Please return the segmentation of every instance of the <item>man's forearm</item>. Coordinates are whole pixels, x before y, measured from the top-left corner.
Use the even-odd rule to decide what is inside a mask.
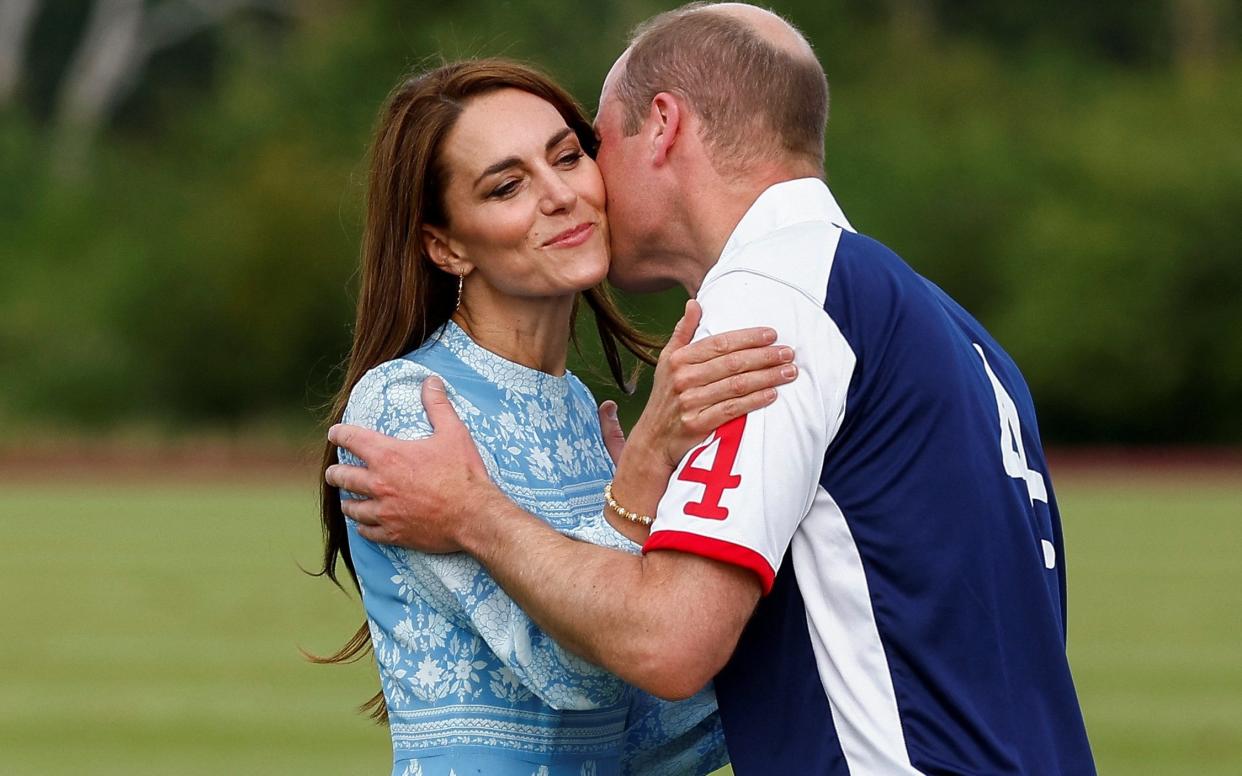
[[[477,558],[534,622],[563,646],[652,694],[671,699],[690,697],[712,678],[728,658],[760,595],[760,583],[751,571],[681,552],[655,552],[648,556],[637,556],[575,540],[561,535],[496,491],[487,491],[477,505],[477,517],[463,524],[458,537],[460,546]]]
[[[660,672],[654,665],[667,638],[667,626],[661,619],[661,607],[646,604],[649,599],[639,594],[648,582],[645,558],[564,537],[496,491],[461,536],[462,546],[482,563],[506,591],[536,623],[563,646],[640,687]]]

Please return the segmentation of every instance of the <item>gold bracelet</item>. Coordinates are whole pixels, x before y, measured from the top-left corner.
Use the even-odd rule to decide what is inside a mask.
[[[607,506],[623,518],[646,527],[650,527],[655,520],[652,516],[644,515],[628,510],[622,506],[613,498],[612,491],[612,483],[611,481],[605,485],[604,492],[604,496]]]

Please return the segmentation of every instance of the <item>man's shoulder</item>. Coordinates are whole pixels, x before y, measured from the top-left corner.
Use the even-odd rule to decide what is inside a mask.
[[[774,230],[733,250],[722,258],[701,292],[711,294],[738,293],[738,273],[744,273],[754,278],[763,278],[770,282],[756,282],[756,287],[778,297],[792,293],[803,296],[813,303],[822,306],[826,287],[839,241],[847,231],[836,225],[822,221],[806,221]],[[763,299],[750,298],[749,303],[763,303]],[[720,282],[732,276],[732,282]]]
[[[830,280],[837,292],[848,292],[850,286],[859,285],[861,290],[876,292],[884,290],[874,285],[879,281],[887,288],[924,283],[924,279],[890,248],[872,237],[823,221],[808,221],[783,227],[738,247],[722,258],[710,274],[703,292],[731,274],[746,273],[765,278],[805,297],[821,307],[825,304]]]

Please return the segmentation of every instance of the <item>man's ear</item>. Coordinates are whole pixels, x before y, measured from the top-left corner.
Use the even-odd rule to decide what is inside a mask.
[[[473,265],[461,255],[459,246],[455,246],[445,231],[435,226],[423,225],[421,229],[421,237],[424,251],[434,264],[442,270],[453,275],[466,275],[473,269]]]
[[[681,100],[673,94],[661,91],[654,96],[651,103],[647,122],[651,132],[649,140],[653,163],[659,166],[665,164],[673,146],[680,138],[680,134],[685,127],[684,121],[685,115]]]

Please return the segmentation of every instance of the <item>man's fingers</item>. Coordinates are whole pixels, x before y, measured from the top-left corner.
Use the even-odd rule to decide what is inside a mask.
[[[437,434],[459,428],[464,430],[464,426],[448,398],[443,381],[438,377],[433,376],[428,378],[423,382],[421,395],[426,412],[433,429]]]
[[[599,417],[603,441],[608,452],[614,463],[618,462],[625,444],[625,435],[618,418],[616,403],[608,399],[599,406]]]
[[[771,345],[775,342],[777,335],[776,331],[769,327],[755,327],[726,332],[708,337],[683,347],[682,357],[686,363],[697,364],[720,358],[739,351]]]
[[[386,544],[389,536],[386,530],[382,526],[365,524],[359,522],[357,526],[357,533],[363,538],[374,543],[381,544]]]
[[[345,424],[336,424],[329,429],[327,435],[330,442],[339,447],[346,449],[364,462],[368,462],[374,460],[377,453],[387,444],[391,442],[391,438],[379,432],[357,426]]]
[[[773,388],[793,382],[797,378],[798,370],[795,364],[786,364],[779,366],[730,376],[704,386],[687,390],[681,397],[681,405],[684,409],[701,411],[711,406],[731,399],[744,397],[761,391],[767,388]]]
[[[665,347],[667,349],[676,350],[689,344],[701,320],[702,314],[701,307],[697,301],[690,299],[686,303],[683,315],[677,323],[669,340]]]
[[[367,499],[343,499],[341,503],[343,513],[358,523],[362,526],[379,526],[381,522],[378,515],[378,507],[375,501]]]
[[[773,388],[768,388],[741,397],[727,400],[713,405],[700,413],[692,424],[692,430],[706,433],[736,418],[767,406],[776,401],[778,392]]]
[[[361,496],[370,497],[374,495],[371,473],[363,467],[340,464],[336,464],[326,468],[324,476],[325,480],[328,484]]]

